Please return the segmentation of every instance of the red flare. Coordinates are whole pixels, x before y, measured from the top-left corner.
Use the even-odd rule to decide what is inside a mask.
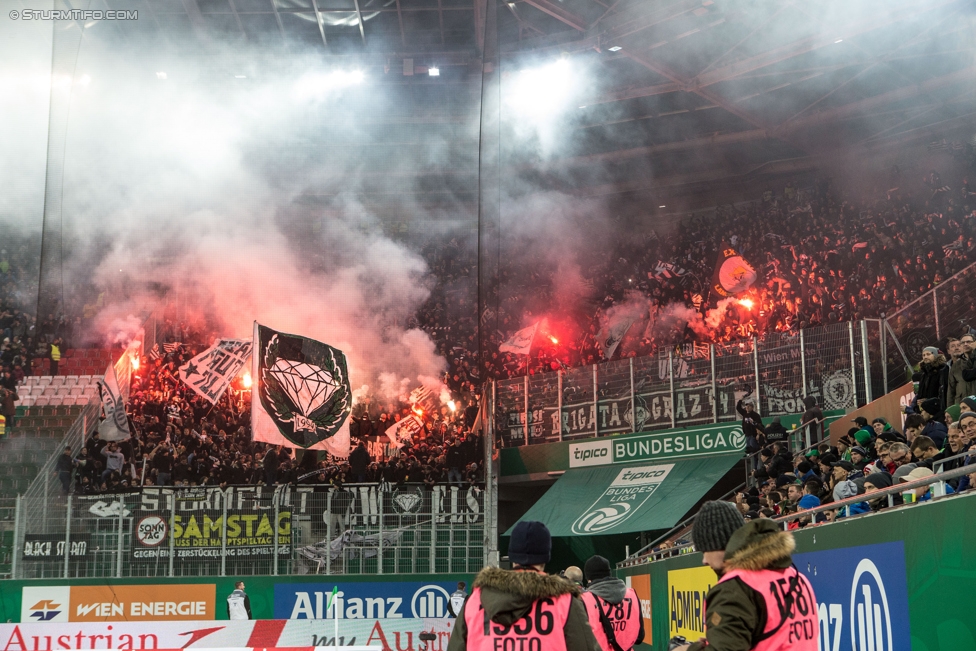
[[[252,378],[250,372],[245,372],[242,379],[243,387],[247,389],[251,388],[252,384]]]

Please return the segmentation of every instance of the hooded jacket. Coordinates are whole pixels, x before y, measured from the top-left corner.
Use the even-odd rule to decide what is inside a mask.
[[[564,631],[566,651],[601,651],[590,627],[585,608],[580,598],[581,588],[557,576],[541,574],[530,570],[504,570],[496,568],[485,568],[478,574],[471,588],[480,588],[481,602],[490,620],[504,626],[512,625],[527,614],[537,600],[559,596],[567,593],[573,596]],[[466,651],[468,635],[464,612],[471,600],[466,600],[458,614],[448,646],[446,651]]]
[[[591,582],[586,591],[593,594],[612,605],[620,604],[625,598],[627,591],[627,587],[624,581],[618,578],[612,577],[608,577]],[[635,644],[642,644],[645,634],[643,617],[638,615],[637,620],[639,627]]]
[[[755,646],[754,640],[761,635],[768,623],[764,597],[737,578],[727,581],[716,583],[707,594],[705,615],[707,643],[696,642],[690,645],[689,651],[700,651],[704,649],[713,649],[721,651],[747,651]],[[792,534],[782,531],[772,520],[758,519],[747,522],[734,536],[725,550],[725,572],[737,569],[755,571],[767,569],[784,570],[792,565],[792,553],[796,546]]]

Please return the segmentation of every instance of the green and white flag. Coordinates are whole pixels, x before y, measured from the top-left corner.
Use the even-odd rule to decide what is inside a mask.
[[[352,407],[352,395],[345,356],[341,351],[326,344],[305,337],[278,332],[255,322],[252,361],[252,438],[256,441],[296,448],[325,450],[341,458],[348,458],[350,445],[348,417]]]

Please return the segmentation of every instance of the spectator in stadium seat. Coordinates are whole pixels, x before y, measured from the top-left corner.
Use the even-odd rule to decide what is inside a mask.
[[[920,433],[920,436],[926,436],[933,440],[940,449],[944,446],[947,433],[947,428],[943,422],[944,414],[941,404],[938,399],[930,398],[919,403],[920,409],[920,413],[925,424]]]
[[[888,450],[888,460],[885,465],[888,473],[893,475],[898,468],[912,462],[912,457],[910,448],[905,443],[893,443]]]
[[[928,478],[934,476],[933,470],[925,467],[918,467],[899,479],[903,483],[912,482]],[[914,497],[914,501],[919,502],[928,501],[932,499],[932,485],[918,487],[913,489]],[[951,485],[945,483],[945,494],[952,494],[954,491]]]
[[[859,471],[863,471],[868,464],[868,454],[866,450],[860,446],[851,447],[851,462]]]
[[[947,394],[947,406],[959,405],[962,399],[970,394],[968,390],[968,385],[963,376],[963,371],[972,368],[972,364],[962,343],[957,338],[949,338],[947,346],[950,368],[948,379]]]
[[[933,470],[937,471],[940,469],[947,471],[962,467],[965,463],[965,458],[953,459],[944,463],[939,462],[964,453],[968,448],[959,423],[956,423],[949,429],[946,448],[931,459]],[[967,420],[976,421],[976,415],[967,418]],[[972,426],[976,429],[976,424]]]
[[[892,477],[888,474],[884,472],[878,472],[866,476],[863,483],[865,494],[885,489],[891,487],[893,482]],[[887,497],[881,497],[871,500],[867,500],[867,504],[869,504],[872,510],[876,511],[888,506]]]
[[[947,405],[946,399],[948,387],[949,368],[945,357],[935,346],[930,346],[923,349],[922,360],[919,365],[920,370],[913,375],[913,381],[918,382],[918,388],[914,402],[915,408],[927,399],[938,399],[941,405]]]
[[[875,437],[890,436],[898,437],[904,441],[904,437],[888,423],[886,419],[882,417],[877,417],[872,422],[872,427]]]
[[[105,469],[101,475],[101,480],[103,483],[108,480],[112,473],[116,473],[121,474],[125,461],[124,455],[119,451],[116,443],[110,443],[101,449],[101,453],[105,458]]]
[[[824,416],[821,408],[817,404],[816,398],[812,396],[807,396],[802,400],[806,409],[801,417],[799,428],[809,427],[809,444],[817,444],[823,439],[823,427],[822,423]]]
[[[278,469],[280,464],[278,456],[274,446],[269,446],[263,458],[262,463],[264,474],[265,485],[272,486],[276,484]]]
[[[736,410],[742,417],[742,425],[743,433],[746,437],[747,447],[747,452],[751,454],[755,453],[765,445],[765,429],[762,423],[762,416],[756,408],[755,401],[750,398],[754,389],[750,388],[743,398],[737,401]]]
[[[962,386],[957,386],[957,394],[961,394],[961,396],[956,404],[962,405],[965,398],[976,393],[976,373],[973,372],[976,367],[976,340],[972,332],[964,334],[960,339],[960,344],[962,351],[961,358],[963,367],[961,373],[960,372],[963,382]]]
[[[910,443],[920,434],[925,426],[925,422],[921,415],[915,414],[911,414],[906,417],[905,424],[905,439]],[[878,441],[883,440],[879,438]]]
[[[911,453],[916,465],[926,467],[932,469],[932,460],[939,456],[940,450],[928,436],[919,436],[913,442],[910,449]]]
[[[765,433],[766,439],[769,444],[776,443],[781,443],[784,445],[788,445],[786,428],[782,425],[780,416],[775,416],[771,419],[771,423],[765,426]]]
[[[72,456],[70,447],[66,446],[62,454],[58,457],[55,468],[55,472],[62,486],[62,492],[66,494],[70,492],[71,476],[76,463]]]
[[[156,477],[155,484],[161,486],[166,486],[171,484],[174,451],[171,445],[165,440],[157,446],[149,455],[152,468],[156,471]]]
[[[363,483],[367,481],[367,471],[371,458],[363,442],[361,440],[349,456],[349,462],[352,475],[351,481],[359,483]]]

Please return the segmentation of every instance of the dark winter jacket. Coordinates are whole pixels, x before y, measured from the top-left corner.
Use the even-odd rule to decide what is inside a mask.
[[[971,370],[974,368],[973,361],[967,353],[952,361],[949,372],[947,390],[947,403],[944,407],[961,404],[962,399],[971,395],[971,389],[974,383],[967,382],[964,377],[964,371]]]
[[[707,593],[705,615],[707,644],[696,642],[691,645],[689,651],[699,651],[706,649],[725,651],[747,651],[755,646],[755,641],[764,631],[767,621],[764,597],[738,579],[728,581],[715,584]],[[747,570],[777,569],[784,570],[790,567],[795,544],[792,533],[781,531],[773,521],[768,519],[757,519],[746,523],[733,537],[725,551],[725,562],[726,572],[736,569]]]
[[[624,581],[620,579],[612,577],[608,577],[591,582],[586,591],[591,593],[610,604],[615,605],[621,603],[626,595],[627,587]],[[639,625],[638,634],[635,644],[639,644],[643,642],[645,634],[643,617],[638,618]]]
[[[821,441],[823,437],[823,424],[819,422],[824,418],[822,410],[817,404],[816,400],[813,396],[808,396],[802,400],[806,409],[801,417],[800,424],[810,423],[809,427],[810,431],[810,443],[815,444]]]
[[[736,410],[742,417],[742,427],[743,433],[748,439],[752,439],[756,441],[761,445],[765,443],[764,439],[760,439],[760,433],[765,434],[765,429],[762,423],[762,418],[758,410],[754,409],[751,413],[745,409],[743,400],[739,400],[736,405]],[[749,450],[750,453],[756,450]]]
[[[536,601],[569,593],[573,595],[564,633],[567,651],[601,651],[590,627],[585,608],[579,597],[581,592],[579,587],[559,577],[528,571],[485,568],[476,577],[472,588],[480,588],[482,605],[490,620],[504,626],[510,626],[529,613]],[[448,646],[446,651],[467,651],[467,628],[465,618],[465,611],[470,599],[465,602],[458,614]]]
[[[943,354],[939,354],[933,364],[921,363],[919,372],[913,374],[913,381],[918,382],[919,387],[914,401],[916,405],[929,398],[940,398],[943,409],[947,406],[948,380],[950,369]]]

